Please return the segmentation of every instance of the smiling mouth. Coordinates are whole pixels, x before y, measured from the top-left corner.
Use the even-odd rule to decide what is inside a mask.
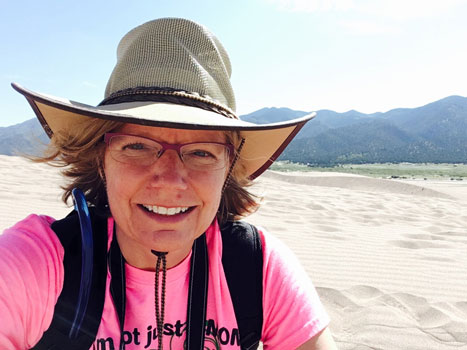
[[[145,210],[159,215],[171,216],[179,214],[183,214],[188,212],[192,210],[194,207],[165,207],[161,206],[145,205],[141,204],[140,206]]]

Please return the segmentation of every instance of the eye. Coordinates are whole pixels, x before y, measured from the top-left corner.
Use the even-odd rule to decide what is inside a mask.
[[[141,143],[129,143],[131,144],[127,144],[122,147],[122,150],[143,150],[148,148],[145,144]]]
[[[157,152],[157,144],[148,140],[141,138],[130,136],[121,136],[115,139],[112,145],[114,151],[118,152],[125,156],[138,157],[145,156]]]
[[[195,157],[204,158],[216,158],[215,155],[210,152],[205,150],[200,149],[198,150],[194,150],[189,152],[187,155]]]

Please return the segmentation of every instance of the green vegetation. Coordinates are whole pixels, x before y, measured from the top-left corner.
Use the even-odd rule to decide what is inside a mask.
[[[349,173],[381,178],[433,179],[454,180],[460,181],[467,180],[467,164],[450,164],[444,163],[440,164],[426,163],[393,163],[371,164],[346,164],[329,167],[319,167],[285,161],[278,161],[271,166],[271,170],[288,172],[293,171],[333,172]]]

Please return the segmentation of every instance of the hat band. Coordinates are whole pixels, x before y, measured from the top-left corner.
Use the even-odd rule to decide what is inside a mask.
[[[213,101],[198,94],[170,88],[150,87],[138,87],[116,91],[102,101],[98,106],[130,102],[142,102],[146,101],[171,103],[184,105],[199,108],[217,113],[231,119],[238,119],[235,113],[227,107],[219,103]]]

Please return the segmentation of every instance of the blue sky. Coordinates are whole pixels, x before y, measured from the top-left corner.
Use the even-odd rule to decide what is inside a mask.
[[[246,114],[263,107],[286,107],[306,111],[330,109],[342,112],[352,109],[369,113],[401,107],[416,107],[450,95],[467,95],[467,0],[238,0],[234,1],[202,0],[66,1],[62,0],[50,1],[3,1],[1,2],[0,29],[3,35],[0,51],[0,88],[3,110],[0,120],[0,126],[12,125],[34,117],[25,99],[9,86],[14,81],[30,89],[94,105],[101,101],[107,80],[115,62],[117,45],[121,37],[132,28],[146,21],[161,17],[185,17],[203,24],[216,34],[228,51],[233,65],[232,82],[236,93],[238,114]]]

